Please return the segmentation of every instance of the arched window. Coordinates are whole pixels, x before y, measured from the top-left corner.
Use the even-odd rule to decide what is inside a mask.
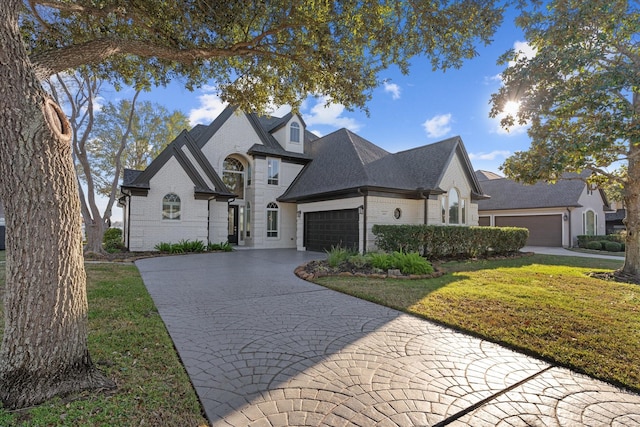
[[[454,188],[449,190],[448,202],[449,212],[449,224],[460,224],[460,216],[459,207],[460,207],[458,191]]]
[[[597,235],[597,215],[593,210],[589,210],[583,213],[583,233],[586,235]]]
[[[169,220],[179,220],[181,211],[181,202],[179,196],[173,193],[169,193],[163,197],[162,212],[162,218]]]
[[[242,162],[236,158],[232,157],[228,157],[224,160],[223,167],[223,181],[228,188],[232,193],[236,194],[238,199],[244,199],[244,166]]]
[[[300,141],[300,126],[297,122],[293,122],[290,126],[290,142],[295,143],[299,143]]]
[[[272,202],[267,205],[267,237],[278,237],[278,215],[279,209],[277,203]]]

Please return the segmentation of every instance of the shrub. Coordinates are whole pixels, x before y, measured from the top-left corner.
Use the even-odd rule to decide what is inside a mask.
[[[407,253],[416,252],[426,257],[437,258],[454,256],[473,257],[490,253],[500,254],[516,252],[525,246],[528,235],[528,230],[524,228],[508,227],[466,227],[422,225],[374,225],[372,230],[376,237],[376,244],[380,249],[388,252],[399,251]]]
[[[624,243],[626,235],[626,231],[625,233],[621,233],[608,235],[581,235],[577,236],[578,247],[583,248],[587,248],[587,244],[592,241],[596,241],[600,242],[605,241],[611,241],[619,243]]]
[[[356,267],[361,269],[370,264],[370,260],[367,256],[360,254],[349,256],[348,261]]]
[[[160,242],[154,246],[154,249],[160,252],[167,253],[171,253],[171,247],[172,247],[171,243],[164,242]]]
[[[370,263],[373,267],[385,271],[392,268],[391,258],[389,254],[376,252],[374,253],[369,253],[367,256],[369,257]]]
[[[586,243],[586,249],[597,250],[602,250],[602,245],[600,241],[590,241]]]
[[[183,252],[188,253],[197,253],[204,252],[206,248],[205,243],[199,240],[193,241],[183,239],[174,246],[181,248]]]
[[[407,253],[395,252],[391,255],[393,268],[397,268],[404,274],[413,274],[420,275],[433,273],[434,270],[431,264],[419,254],[415,252]]]
[[[607,241],[604,246],[604,248],[606,251],[613,252],[620,252],[621,250],[622,245],[620,243],[611,241]]]
[[[229,252],[233,251],[233,248],[229,242],[221,242],[219,243],[209,243],[207,246],[207,251],[220,251]]]
[[[346,249],[339,246],[332,246],[330,251],[325,251],[327,254],[327,259],[329,266],[333,267],[337,267],[342,263],[347,261],[351,256],[355,255],[355,252]]]
[[[103,236],[103,248],[109,253],[113,253],[120,252],[126,250],[126,249],[122,242],[122,230],[117,228],[108,228],[105,232]]]

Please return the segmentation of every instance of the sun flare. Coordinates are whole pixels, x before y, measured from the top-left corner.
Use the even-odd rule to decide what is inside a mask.
[[[520,102],[516,101],[507,101],[503,109],[503,112],[508,115],[514,115],[514,116],[518,113],[520,106]]]

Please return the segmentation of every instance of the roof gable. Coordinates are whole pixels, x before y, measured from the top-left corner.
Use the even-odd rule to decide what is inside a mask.
[[[151,163],[144,171],[124,170],[126,172],[122,187],[127,188],[148,190],[150,187],[150,181],[163,167],[171,158],[175,158],[194,184],[194,190],[196,194],[208,194],[219,197],[234,197],[204,155],[196,142],[186,130],[183,130]],[[205,176],[202,176],[198,169],[184,152],[182,147],[186,147],[197,164]],[[208,183],[206,177],[213,185],[213,189]]]
[[[583,180],[587,176],[567,173],[553,185],[542,181],[532,185],[523,184],[507,178],[491,179],[482,181],[483,190],[492,198],[478,203],[479,210],[495,210],[563,207],[580,207],[579,199],[587,183]]]

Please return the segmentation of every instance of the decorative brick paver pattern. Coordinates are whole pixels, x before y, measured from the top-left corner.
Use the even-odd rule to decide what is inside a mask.
[[[640,426],[640,396],[617,389],[612,386],[426,321],[305,282],[291,274],[296,265],[321,255],[285,250],[247,250],[226,254],[215,254],[142,260],[136,263],[172,337],[211,422],[215,426],[533,426]]]

